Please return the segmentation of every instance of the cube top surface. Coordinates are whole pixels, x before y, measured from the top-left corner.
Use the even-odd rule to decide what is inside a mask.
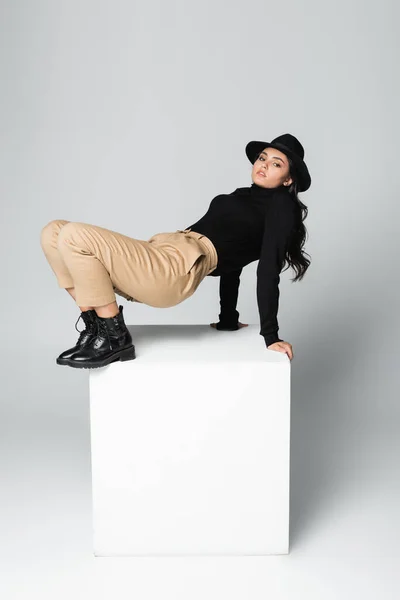
[[[287,354],[267,349],[263,338],[259,333],[259,325],[250,325],[235,331],[219,331],[207,325],[175,325],[156,325],[128,325],[136,351],[136,359],[125,363],[133,368],[138,361],[149,363],[156,362],[199,362],[203,363],[212,362],[251,362],[278,363],[291,364]]]

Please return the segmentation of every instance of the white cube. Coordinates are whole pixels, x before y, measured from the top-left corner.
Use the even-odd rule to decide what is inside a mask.
[[[138,358],[127,362],[116,362],[102,368],[90,370],[90,406],[94,556],[202,555],[256,555],[287,554],[289,550],[290,397],[290,360],[286,354],[266,349],[257,324],[233,332],[218,331],[206,325],[129,325]]]

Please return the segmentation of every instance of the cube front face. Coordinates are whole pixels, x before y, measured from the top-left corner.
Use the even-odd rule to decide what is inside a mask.
[[[286,363],[213,363],[138,364],[118,363],[90,374],[90,398],[94,555],[99,556],[193,555],[254,555],[287,554],[289,545],[290,400],[290,365]]]

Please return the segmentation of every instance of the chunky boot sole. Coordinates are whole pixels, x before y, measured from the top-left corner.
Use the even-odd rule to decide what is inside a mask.
[[[136,358],[135,350],[135,346],[132,346],[113,353],[107,357],[90,360],[85,360],[81,362],[67,359],[68,358],[62,359],[57,358],[56,360],[57,364],[62,365],[69,366],[75,368],[99,368],[107,365],[117,361],[127,361],[132,360]]]

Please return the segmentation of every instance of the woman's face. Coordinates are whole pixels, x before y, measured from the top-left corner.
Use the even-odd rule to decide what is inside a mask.
[[[251,175],[253,182],[261,187],[268,188],[274,188],[284,184],[288,187],[293,181],[289,173],[289,165],[287,157],[285,154],[277,149],[270,147],[266,147],[259,155],[256,161],[254,162]]]

